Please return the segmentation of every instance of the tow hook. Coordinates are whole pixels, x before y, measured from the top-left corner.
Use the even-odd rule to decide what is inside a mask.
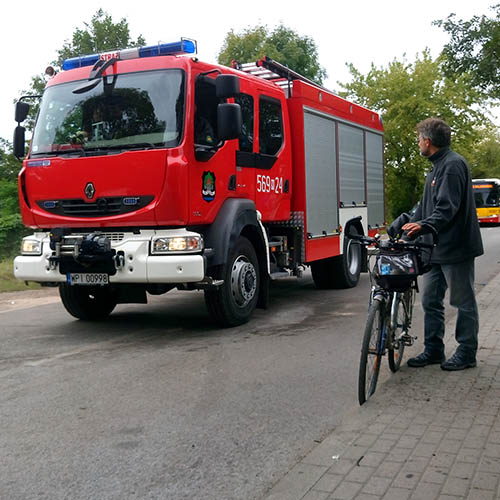
[[[120,251],[122,250],[118,251],[114,257],[114,259],[115,265],[117,269],[122,269],[125,265],[125,256],[124,251]]]

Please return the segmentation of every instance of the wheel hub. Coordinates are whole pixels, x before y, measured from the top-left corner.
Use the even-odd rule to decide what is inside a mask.
[[[236,304],[240,307],[244,307],[248,305],[254,297],[256,293],[257,283],[257,274],[254,265],[244,256],[239,256],[235,261],[232,268],[231,277],[232,294]]]

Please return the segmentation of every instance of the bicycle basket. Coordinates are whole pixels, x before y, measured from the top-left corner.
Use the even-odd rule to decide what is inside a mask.
[[[410,288],[412,284],[420,273],[419,259],[414,252],[406,251],[402,252],[386,251],[382,251],[377,256],[373,274],[378,285],[383,288],[390,291],[404,291]]]

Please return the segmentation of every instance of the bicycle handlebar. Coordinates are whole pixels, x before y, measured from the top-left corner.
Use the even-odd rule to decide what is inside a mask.
[[[375,247],[380,249],[383,248],[404,249],[413,249],[417,250],[423,248],[427,248],[431,249],[434,248],[435,244],[431,244],[416,242],[409,242],[398,240],[391,238],[387,240],[382,240],[378,238],[369,237],[361,235],[352,235],[348,238],[359,241],[362,244],[366,246],[374,245]]]

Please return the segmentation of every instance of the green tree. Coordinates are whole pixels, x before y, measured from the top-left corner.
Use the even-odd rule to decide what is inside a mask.
[[[218,63],[230,66],[232,61],[236,60],[240,63],[253,62],[265,56],[269,57],[287,66],[292,70],[320,84],[327,75],[326,70],[319,65],[318,58],[318,52],[316,44],[313,39],[307,36],[301,36],[295,31],[280,24],[272,31],[266,26],[249,27],[241,33],[235,33],[232,29],[227,33],[222,48],[218,55]]]
[[[0,139],[0,258],[8,256],[15,252],[18,248],[19,241],[22,236],[26,234],[26,230],[23,226],[19,212],[17,184],[17,176],[20,169],[20,164],[13,155],[11,145],[3,139]]]
[[[57,59],[50,64],[55,67],[61,67],[64,60],[68,58],[84,55],[106,52],[116,49],[130,48],[145,45],[145,38],[140,34],[135,41],[131,38],[128,22],[124,17],[119,22],[115,23],[110,15],[101,9],[100,9],[92,16],[90,23],[84,22],[84,28],[77,28],[73,34],[71,41],[66,40],[61,49],[57,50]],[[28,91],[22,91],[20,95],[41,95],[46,85],[46,79],[45,75],[37,75],[32,78],[30,87]],[[32,130],[35,117],[38,111],[38,101],[33,99],[29,116],[24,125],[28,130]]]
[[[77,28],[73,34],[71,41],[66,40],[62,48],[57,51],[58,56],[56,64],[60,67],[65,59],[77,56],[105,52],[117,49],[122,49],[136,47],[145,45],[145,40],[141,34],[135,41],[131,39],[129,26],[127,20],[123,17],[119,22],[114,23],[111,16],[100,8],[94,15],[89,23],[84,22],[84,29]]]
[[[496,17],[475,16],[468,20],[457,20],[455,14],[451,14],[444,20],[435,21],[434,24],[444,29],[450,36],[450,40],[443,49],[444,61],[444,70],[449,77],[455,74],[469,73],[478,87],[488,92],[491,98],[500,99],[500,3],[491,8],[496,13]]]
[[[417,146],[415,126],[420,121],[431,116],[441,117],[451,125],[453,132],[453,147],[467,158],[484,135],[476,124],[491,125],[488,120],[476,105],[484,99],[483,94],[475,89],[468,74],[461,75],[455,79],[446,77],[440,59],[432,60],[428,51],[424,51],[413,63],[394,60],[385,68],[372,66],[367,74],[363,75],[352,65],[348,65],[353,79],[351,83],[340,84],[345,90],[344,95],[382,114],[385,131],[386,188],[387,214],[393,217],[404,211],[408,211],[420,198],[425,180],[425,175],[430,165],[427,159],[421,157]]]
[[[473,178],[500,178],[500,135],[497,130],[486,130],[484,133],[484,137],[475,147],[470,163]]]
[[[19,161],[13,156],[12,151],[12,146],[7,140],[0,138],[0,179],[10,181],[17,181],[17,176],[19,172],[21,165]]]

